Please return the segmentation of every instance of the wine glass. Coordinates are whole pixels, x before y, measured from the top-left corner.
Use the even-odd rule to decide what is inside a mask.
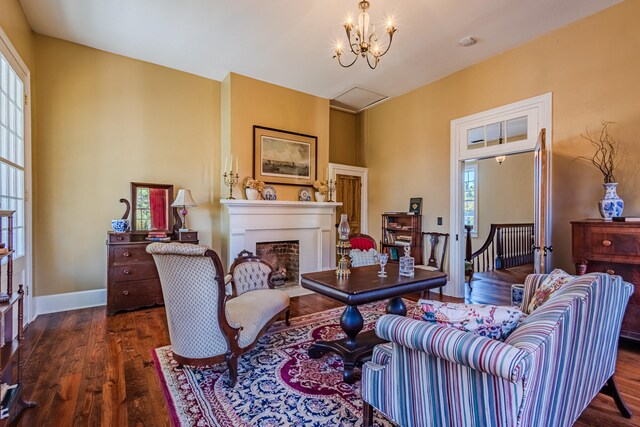
[[[387,264],[389,258],[389,254],[383,253],[385,254],[379,254],[378,259],[379,257],[379,263],[381,267],[381,269],[378,273],[379,278],[380,277],[387,277],[387,275],[384,269],[386,264]]]

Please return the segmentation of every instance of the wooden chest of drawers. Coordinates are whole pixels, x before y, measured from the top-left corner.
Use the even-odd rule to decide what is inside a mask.
[[[640,340],[640,223],[626,222],[611,222],[600,220],[585,220],[572,222],[572,257],[576,267],[576,274],[584,274],[588,272],[605,272],[611,274],[619,275],[626,281],[634,284],[635,290],[630,299],[625,315],[622,326],[621,336],[635,340]]]
[[[107,241],[108,255],[107,314],[111,315],[120,310],[129,310],[156,305],[163,304],[163,299],[161,287],[156,267],[152,256],[146,253],[146,247],[152,242],[145,240],[145,235],[109,232]],[[197,232],[183,233],[184,243],[198,243]]]

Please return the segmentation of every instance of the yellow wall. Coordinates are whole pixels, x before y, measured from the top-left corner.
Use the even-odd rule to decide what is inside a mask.
[[[18,52],[22,59],[32,72],[33,70],[33,34],[20,4],[18,0],[0,0],[0,26],[7,35],[14,47]]]
[[[317,136],[317,164],[318,178],[321,178],[329,160],[329,100],[232,73],[225,80],[229,79],[229,101],[222,109],[229,108],[230,114],[223,114],[230,122],[229,142],[230,152],[235,156],[239,155],[239,172],[241,184],[245,177],[253,175],[253,126],[256,125]],[[275,185],[278,200],[297,200],[300,187],[292,186]],[[235,198],[246,198],[240,184],[234,191]],[[226,140],[223,144],[222,154],[226,153]]]
[[[357,119],[357,115],[331,109],[330,112],[330,146],[329,161],[333,163],[357,166],[362,166],[361,146],[359,142]]]
[[[548,92],[553,92],[553,265],[572,270],[570,250],[570,220],[598,216],[597,202],[602,196],[602,175],[585,162],[573,160],[576,156],[593,154],[590,145],[580,137],[586,127],[598,129],[602,120],[616,120],[614,135],[623,141],[622,148],[623,159],[617,174],[620,196],[626,201],[625,215],[640,215],[640,175],[636,171],[640,156],[639,144],[640,126],[640,83],[640,26],[637,21],[640,11],[640,1],[626,1],[618,5],[402,96],[374,108],[366,113],[366,154],[370,185],[369,220],[372,225],[378,223],[382,211],[406,209],[409,197],[420,196],[424,198],[425,228],[449,230],[449,172],[450,120]],[[445,216],[445,226],[435,226],[435,216]]]
[[[176,192],[180,188],[189,188],[199,207],[189,209],[188,225],[199,232],[200,241],[215,248],[220,246],[219,236],[211,235],[219,223],[220,86],[219,82],[44,36],[38,34],[35,38],[37,106],[37,164],[35,205],[35,293],[40,295],[104,288],[106,284],[106,235],[112,219],[122,217],[124,206],[117,201],[122,197],[130,199],[130,181],[173,184]]]
[[[477,180],[478,192],[478,237],[472,239],[472,245],[473,251],[478,250],[488,237],[492,223],[533,223],[534,219],[534,159],[533,152],[508,155],[501,165],[493,157],[465,164],[478,164],[478,176]]]

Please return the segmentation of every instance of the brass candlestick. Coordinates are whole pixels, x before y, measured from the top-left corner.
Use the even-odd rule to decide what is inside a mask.
[[[328,201],[330,202],[334,202],[333,198],[335,194],[336,186],[335,182],[331,179],[329,179],[328,184]]]
[[[229,197],[226,199],[235,199],[232,194],[232,190],[234,186],[238,184],[239,180],[239,176],[237,172],[236,172],[234,176],[233,171],[228,172],[230,173],[225,172],[223,176],[224,178],[224,182],[226,186],[229,186]]]

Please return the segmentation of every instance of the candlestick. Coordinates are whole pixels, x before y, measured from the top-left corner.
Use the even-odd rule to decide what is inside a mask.
[[[236,169],[235,167],[236,175],[239,169],[238,166],[238,156],[236,156]]]
[[[228,156],[225,156],[225,165],[223,171],[224,172],[226,173],[228,169]]]
[[[229,186],[229,197],[226,199],[235,199],[233,196],[232,191],[233,187],[238,184],[239,180],[239,176],[237,172],[236,171],[235,176],[232,171],[228,172],[230,173],[224,172],[223,176],[225,185]]]
[[[233,171],[233,155],[231,154],[229,169],[229,173],[232,173]]]

